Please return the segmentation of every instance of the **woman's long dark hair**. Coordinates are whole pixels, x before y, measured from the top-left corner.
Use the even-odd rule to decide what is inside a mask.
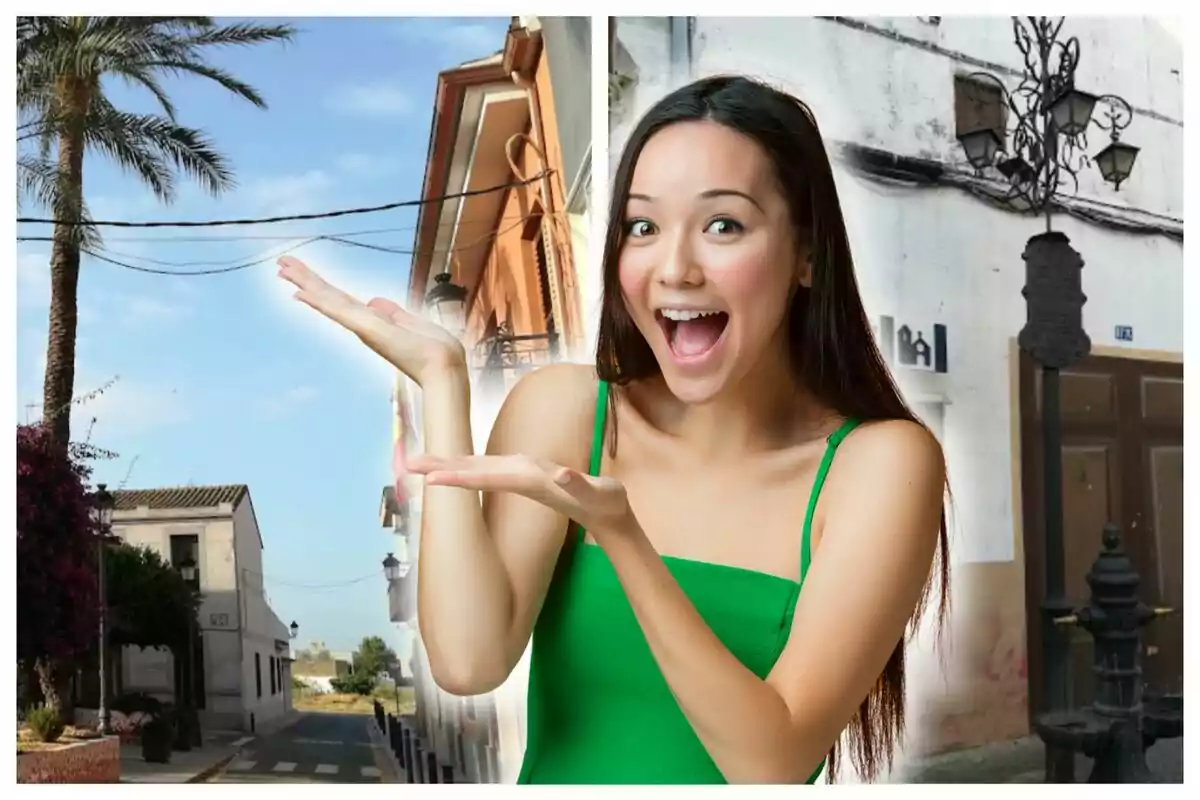
[[[701,79],[664,97],[642,118],[629,137],[616,172],[603,257],[604,289],[596,359],[599,378],[619,387],[661,373],[656,358],[625,307],[617,273],[625,212],[633,171],[646,141],[663,128],[678,122],[710,120],[754,139],[770,158],[799,237],[809,243],[813,267],[811,288],[799,288],[788,311],[787,332],[792,367],[800,381],[819,401],[846,417],[863,421],[904,419],[924,425],[906,405],[879,351],[859,295],[850,248],[832,170],[815,119],[806,105],[797,98],[745,77],[723,76]],[[848,726],[851,759],[861,777],[868,781],[893,764],[893,755],[904,728],[905,696],[905,639],[897,645],[878,681]],[[935,587],[939,591],[938,621],[944,620],[949,598],[948,522],[943,508],[936,558],[910,626],[913,633]],[[830,778],[835,779],[841,744],[835,743],[829,757]],[[610,394],[610,419],[616,420],[616,393]],[[616,439],[612,429],[609,445],[615,453]]]

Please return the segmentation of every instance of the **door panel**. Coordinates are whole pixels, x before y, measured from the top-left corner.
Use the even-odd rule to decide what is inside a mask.
[[[1068,598],[1077,605],[1088,601],[1087,572],[1099,554],[1103,525],[1111,520],[1121,526],[1125,549],[1142,578],[1139,595],[1146,604],[1173,606],[1179,613],[1154,620],[1146,632],[1146,677],[1151,691],[1181,691],[1182,676],[1182,444],[1183,397],[1182,365],[1092,356],[1061,374],[1065,586]],[[1040,605],[1045,595],[1045,536],[1042,467],[1041,369],[1022,351],[1019,373],[1022,475],[1031,714],[1043,708],[1041,694],[1042,666]],[[1080,629],[1072,633],[1073,705],[1087,704],[1094,697],[1091,636]]]

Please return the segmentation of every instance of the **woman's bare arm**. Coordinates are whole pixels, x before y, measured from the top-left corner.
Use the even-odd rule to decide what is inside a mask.
[[[443,689],[457,695],[481,694],[495,689],[506,679],[526,648],[566,535],[568,518],[535,501],[507,493],[485,493],[481,507],[478,492],[448,486],[428,486],[424,489],[418,571],[418,613],[420,628],[435,682]],[[593,369],[571,363],[545,367],[522,378],[505,399],[494,425],[486,452],[493,455],[523,454],[586,470],[597,383]],[[465,371],[453,370],[427,377],[422,386],[426,453],[443,458],[474,454],[470,428],[469,388]]]

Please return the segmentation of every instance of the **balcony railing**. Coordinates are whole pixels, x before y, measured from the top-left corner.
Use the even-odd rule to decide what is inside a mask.
[[[477,379],[480,383],[507,389],[524,374],[541,366],[557,361],[559,357],[559,337],[557,333],[533,334],[514,334],[504,325],[497,333],[481,340],[474,346],[473,363]]]

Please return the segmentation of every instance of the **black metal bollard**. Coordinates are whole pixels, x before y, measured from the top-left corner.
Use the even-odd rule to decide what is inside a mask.
[[[445,784],[455,783],[452,765],[443,765],[441,771],[441,782]]]
[[[432,751],[426,752],[426,768],[425,773],[428,783],[438,783],[438,766],[436,753]]]
[[[413,733],[406,724],[401,730],[403,756],[402,761],[406,774],[406,783],[415,783],[415,773],[416,771],[414,753],[415,747]]]

